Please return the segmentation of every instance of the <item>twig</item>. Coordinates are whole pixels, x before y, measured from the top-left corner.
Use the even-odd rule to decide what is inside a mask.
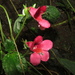
[[[47,70],[50,75],[53,75],[42,63],[40,64]]]
[[[51,27],[54,27],[59,26],[68,22],[68,20],[66,20],[59,23],[51,25],[53,26]],[[74,17],[69,20],[74,20],[75,19],[75,15]]]
[[[57,75],[59,75],[59,73],[55,72],[57,71],[49,70],[51,72]],[[37,69],[42,70],[46,70],[44,68],[40,67],[41,68],[37,67]]]
[[[16,8],[15,7],[15,6],[12,1],[13,0],[10,0],[11,3],[13,7],[17,14],[18,15],[19,14]]]
[[[75,10],[73,6],[72,5],[69,0],[67,0],[68,3],[73,11],[75,12]]]

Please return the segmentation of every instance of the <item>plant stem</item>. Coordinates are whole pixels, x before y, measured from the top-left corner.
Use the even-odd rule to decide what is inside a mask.
[[[53,26],[51,27],[54,27],[59,26],[68,22],[68,20],[66,20],[59,23],[51,25]],[[74,17],[69,20],[71,20],[75,19],[75,15]]]
[[[1,40],[0,42],[0,60],[2,59],[2,55],[1,44]]]
[[[68,3],[73,11],[75,12],[75,10],[71,4],[69,0],[67,0]]]
[[[2,58],[5,54],[2,50],[2,45],[1,47],[2,42],[0,40],[0,60],[2,60]]]
[[[6,15],[8,22],[10,31],[11,39],[13,35],[12,32],[11,22],[7,12],[5,8],[1,5],[0,6],[4,11]]]
[[[61,64],[57,56],[54,52],[54,51],[51,50],[51,51],[59,63]]]
[[[52,5],[52,1],[50,0],[50,5]]]
[[[15,39],[16,41],[21,32],[24,27],[24,25],[26,21],[27,17],[26,16],[23,22],[22,26],[18,34],[16,35]]]
[[[39,75],[42,75],[35,67],[28,62],[27,62],[31,67],[39,73]]]
[[[29,51],[28,49],[25,54],[22,56],[26,57],[24,56],[28,55]]]
[[[50,75],[53,75],[42,63],[40,64],[48,71]]]
[[[28,27],[29,32],[33,34],[34,37],[36,37],[36,34],[31,30],[30,29],[26,24],[27,29]]]
[[[15,39],[16,41],[21,32],[24,27],[25,22],[27,18],[25,16],[25,19],[20,30],[18,34],[16,35]],[[11,3],[13,7],[17,14],[18,15],[19,14],[15,6],[12,1],[13,0],[10,0]]]
[[[16,35],[15,39],[16,41],[21,32],[24,27],[25,22],[27,18],[25,18],[24,23],[23,21],[22,27],[17,35]],[[12,1],[13,0],[10,0],[11,3],[13,7],[17,14],[18,15],[19,14],[15,6]],[[27,25],[27,27],[31,33],[35,36],[35,34],[31,31],[30,30],[28,27]]]
[[[0,6],[0,7],[4,9],[7,19],[9,24],[10,34],[13,41],[15,45],[17,53],[18,53],[19,58],[20,62],[23,72],[24,75],[25,75],[24,69],[22,63],[20,55],[16,44],[15,40],[13,36],[11,23],[7,12],[5,8],[1,5]]]
[[[0,30],[2,38],[3,43],[4,41],[4,36],[2,28],[1,21],[0,22]]]
[[[23,70],[23,74],[25,75],[24,68],[22,64],[22,61],[18,50],[14,37],[13,39],[16,49],[16,50],[18,54],[19,58],[22,70]]]
[[[15,7],[15,6],[12,1],[13,0],[10,0],[11,3],[13,7],[17,14],[18,15],[19,14]]]

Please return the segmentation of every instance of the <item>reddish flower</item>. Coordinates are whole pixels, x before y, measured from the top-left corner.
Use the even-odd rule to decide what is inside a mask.
[[[30,62],[34,65],[36,65],[40,64],[41,60],[44,61],[48,61],[48,60],[50,56],[48,50],[52,48],[53,46],[53,42],[49,40],[43,40],[43,37],[42,36],[38,36],[33,40],[35,41],[28,42],[26,43],[29,47],[32,52],[33,50],[33,52],[30,56]]]
[[[29,9],[30,14],[39,24],[38,25],[41,30],[45,30],[43,29],[48,28],[50,27],[50,24],[47,20],[43,19],[42,20],[42,15],[46,10],[47,7],[46,6],[42,6],[38,8],[36,8],[30,7],[30,11]]]

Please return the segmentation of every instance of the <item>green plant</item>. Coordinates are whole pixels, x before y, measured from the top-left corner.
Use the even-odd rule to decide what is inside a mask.
[[[2,70],[3,69],[6,75],[24,75],[29,72],[29,74],[36,75],[43,75],[38,69],[37,71],[38,66],[37,68],[32,65],[31,62],[28,61],[27,58],[29,59],[29,55],[33,52],[36,53],[34,52],[38,53],[35,55],[39,54],[39,56],[43,56],[44,54],[44,50],[45,48],[49,47],[50,45],[52,43],[48,43],[49,41],[50,40],[45,40],[48,41],[47,44],[40,44],[41,40],[44,43],[40,38],[36,40],[33,41],[35,42],[30,42],[34,39],[31,38],[32,40],[28,42],[26,41],[29,39],[25,39],[25,40],[21,38],[22,42],[22,47],[24,47],[20,49],[26,50],[24,51],[26,52],[22,54],[19,50],[17,43],[17,41],[19,37],[19,36],[24,28],[25,27],[27,27],[30,32],[30,35],[31,33],[34,38],[37,34],[38,36],[39,31],[44,30],[47,28],[49,28],[51,26],[50,22],[53,23],[55,23],[60,16],[61,15],[59,11],[56,7],[51,5],[52,6],[46,5],[48,6],[43,6],[36,8],[35,9],[36,5],[35,3],[33,6],[29,7],[25,6],[27,5],[22,5],[24,6],[23,13],[24,14],[18,14],[18,12],[13,4],[12,2],[12,4],[18,16],[19,17],[15,20],[14,25],[12,28],[12,23],[10,19],[7,11],[4,6],[0,5],[0,6],[4,11],[6,15],[7,19],[10,32],[10,36],[7,37],[7,36],[4,32],[3,30],[1,20],[0,23],[0,33],[1,37],[0,44],[0,60],[2,63],[2,65],[1,72]],[[67,59],[59,58],[59,57],[53,49],[51,51],[54,56],[52,60],[55,60],[55,57],[59,63],[63,67],[64,65],[64,69],[66,68],[72,73],[75,75],[74,69],[75,62]],[[71,27],[71,20],[75,19],[75,17],[71,18],[69,13],[66,11],[68,10],[75,13],[75,9],[72,6],[68,0],[66,0],[68,4],[66,5],[63,1],[59,3],[58,2],[59,7],[63,7],[62,8],[66,13],[68,17],[68,20],[61,22],[57,24],[52,25],[52,27],[58,26],[63,24],[67,22],[69,22]],[[32,19],[33,21],[33,19],[37,21],[38,22],[38,26],[41,30],[38,29],[34,27],[29,28],[27,25]],[[50,75],[53,75],[54,73],[58,75],[58,73],[48,70],[41,62],[41,64],[44,68]],[[39,59],[43,60],[44,61],[48,61],[46,60],[45,60],[40,57]],[[13,32],[14,32],[16,36],[14,36]],[[46,50],[45,53],[46,51],[48,56],[48,53]],[[48,8],[47,9],[47,10],[44,9]],[[32,52],[30,52],[31,49]],[[47,45],[48,45],[49,45],[48,47]],[[50,47],[49,49],[51,49]],[[48,57],[47,59],[49,59]],[[30,50],[29,49],[30,47]]]

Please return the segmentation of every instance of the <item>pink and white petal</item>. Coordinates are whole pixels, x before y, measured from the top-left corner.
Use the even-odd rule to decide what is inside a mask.
[[[34,40],[34,42],[38,44],[43,41],[43,37],[39,35],[40,36],[37,36]]]
[[[38,22],[41,27],[48,28],[50,27],[50,24],[47,20],[43,19],[40,21],[38,21]]]
[[[34,16],[36,12],[38,9],[31,7],[30,8],[29,12],[32,17],[34,18]]]
[[[50,57],[49,52],[45,51],[43,51],[41,55],[40,53],[41,59],[43,61],[48,61],[49,57]]]
[[[41,60],[40,55],[35,52],[36,53],[31,54],[30,57],[30,62],[35,66],[40,64]]]
[[[41,42],[37,47],[43,49],[41,50],[46,50],[47,51],[53,47],[53,42],[50,40],[45,40]]]

